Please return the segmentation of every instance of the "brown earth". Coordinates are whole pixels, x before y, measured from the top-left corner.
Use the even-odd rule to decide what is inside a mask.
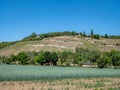
[[[42,50],[43,51],[65,51],[63,50],[68,51],[72,51],[74,52],[77,46],[78,47],[85,48],[93,50],[107,51],[114,50],[112,49],[116,50],[120,50],[120,46],[116,46],[117,43],[120,43],[120,39],[106,39],[102,38],[99,40],[90,38],[75,36],[57,36],[59,37],[54,37],[46,38],[42,40],[36,41],[32,41],[20,42],[8,47],[6,47],[2,49],[0,49],[0,56],[8,56],[12,54],[17,54],[22,51],[37,51],[37,52]]]
[[[78,79],[66,79],[51,81],[8,81],[0,82],[0,90],[120,90],[120,78],[82,78]]]

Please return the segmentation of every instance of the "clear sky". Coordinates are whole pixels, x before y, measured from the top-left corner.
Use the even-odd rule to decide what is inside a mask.
[[[120,0],[0,0],[0,41],[12,41],[19,40],[29,35],[33,32],[35,32],[39,34],[42,33],[58,31],[67,31],[65,30],[81,32],[86,31],[84,32],[89,33],[92,28],[95,33],[103,34],[107,33],[111,35],[120,35]]]

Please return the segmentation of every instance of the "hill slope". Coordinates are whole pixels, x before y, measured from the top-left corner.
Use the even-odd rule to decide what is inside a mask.
[[[93,50],[108,51],[113,50],[111,49],[120,50],[120,45],[116,45],[119,43],[120,43],[120,39],[107,39],[101,38],[100,40],[88,38],[88,37],[71,36],[58,36],[56,37],[52,37],[46,38],[42,40],[33,41],[29,41],[19,42],[13,45],[0,49],[0,56],[8,56],[12,54],[16,54],[22,51],[37,51],[37,52],[42,50],[45,51],[64,51],[64,50],[68,51],[72,51],[74,52],[76,48],[76,47],[80,47],[89,49]]]

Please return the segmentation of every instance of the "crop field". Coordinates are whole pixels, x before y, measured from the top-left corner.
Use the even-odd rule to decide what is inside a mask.
[[[109,69],[89,68],[71,67],[60,67],[52,66],[54,67],[46,66],[37,66],[29,65],[25,66],[21,65],[0,65],[0,90],[120,90],[120,69]]]
[[[120,69],[107,69],[91,68],[87,68],[71,67],[60,67],[52,66],[54,67],[46,66],[35,66],[29,65],[25,66],[19,65],[0,65],[0,81],[9,81],[13,80],[11,81],[24,80],[52,80],[56,79],[73,78],[83,78],[81,77],[85,78],[100,77],[120,77]]]

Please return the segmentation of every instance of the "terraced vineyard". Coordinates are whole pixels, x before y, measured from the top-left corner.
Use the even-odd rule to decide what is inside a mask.
[[[74,52],[77,46],[78,47],[85,48],[89,48],[91,50],[107,51],[114,50],[112,49],[116,50],[120,50],[120,46],[116,46],[117,43],[120,43],[120,39],[106,39],[102,38],[99,40],[94,39],[85,37],[71,36],[55,36],[57,37],[52,37],[46,38],[42,40],[32,41],[19,42],[13,45],[0,49],[0,53],[1,51],[0,56],[10,56],[12,54],[17,54],[22,51],[26,51],[24,52],[31,51],[37,51],[37,52],[42,50],[43,51],[70,51]]]

